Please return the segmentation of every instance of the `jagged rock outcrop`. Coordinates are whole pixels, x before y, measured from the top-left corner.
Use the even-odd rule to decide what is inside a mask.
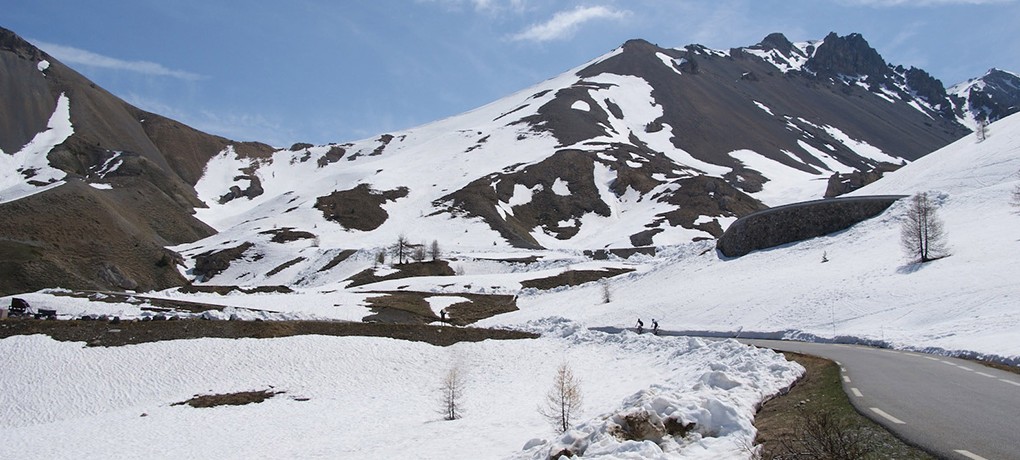
[[[832,198],[849,193],[881,179],[886,174],[898,169],[903,166],[889,163],[881,163],[874,169],[867,171],[855,171],[848,173],[835,173],[829,177],[825,193],[823,198]]]
[[[992,68],[982,77],[965,82],[950,89],[960,110],[976,121],[993,122],[1012,114],[1020,111],[1020,76],[1014,73]]]

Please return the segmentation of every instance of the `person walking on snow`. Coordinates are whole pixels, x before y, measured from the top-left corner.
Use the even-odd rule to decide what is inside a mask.
[[[637,333],[640,334],[643,332],[643,323],[640,318],[638,318],[636,326]]]
[[[658,325],[657,321],[654,319],[652,319],[653,333],[653,334],[658,335],[659,326]]]

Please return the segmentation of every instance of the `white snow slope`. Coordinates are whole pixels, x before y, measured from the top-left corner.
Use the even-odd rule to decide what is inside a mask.
[[[112,348],[84,348],[82,343],[60,343],[43,336],[21,336],[0,340],[0,438],[0,458],[96,458],[400,458],[445,459],[493,458],[544,459],[567,446],[592,458],[736,458],[748,456],[755,431],[751,423],[758,402],[789,385],[804,369],[772,352],[747,347],[733,341],[709,342],[693,338],[663,338],[637,334],[612,335],[589,331],[565,320],[549,320],[528,325],[546,334],[541,339],[457,344],[448,348],[381,338],[304,336],[278,339],[205,339],[155,343]],[[537,410],[552,385],[555,369],[566,362],[580,379],[585,404],[574,429],[559,438]],[[697,426],[683,439],[668,437],[639,441],[618,440],[608,432],[626,414],[644,411],[655,421],[674,417]],[[271,389],[282,393],[260,404],[199,409],[175,404],[198,394],[212,394]],[[465,376],[461,419],[449,422],[442,419],[439,387],[446,371],[456,365]]]

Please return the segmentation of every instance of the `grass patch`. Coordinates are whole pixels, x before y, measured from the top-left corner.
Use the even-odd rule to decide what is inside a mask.
[[[570,270],[551,277],[521,281],[522,288],[535,288],[541,290],[548,290],[560,287],[575,286],[605,278],[609,278],[634,271],[633,269],[625,268],[608,268],[601,270]]]
[[[1020,366],[1007,364],[996,362],[978,359],[969,359],[969,360],[979,364],[985,366],[1005,371],[1016,374],[1020,374]]]
[[[762,446],[761,459],[850,458],[869,459],[935,459],[931,455],[900,440],[882,427],[857,412],[850,403],[849,398],[843,389],[838,365],[826,359],[789,352],[783,352],[787,359],[798,362],[806,368],[806,373],[787,394],[768,401],[756,415],[755,424],[758,430],[756,442]],[[848,446],[840,451],[853,456],[847,458],[833,453],[818,458],[818,443],[831,442]]]
[[[279,394],[284,392],[282,391],[261,390],[263,391],[252,391],[223,394],[203,395],[196,395],[188,400],[170,404],[173,406],[188,405],[195,408],[208,408],[228,405],[235,406],[260,403]]]
[[[419,324],[362,323],[331,321],[225,321],[191,320],[134,322],[126,321],[114,324],[103,321],[9,319],[0,321],[0,339],[17,335],[45,334],[58,341],[83,342],[90,346],[119,346],[152,342],[210,337],[215,338],[272,338],[305,335],[390,337],[395,339],[430,343],[439,346],[446,346],[461,342],[478,342],[491,339],[518,339],[537,338],[536,334],[510,330],[460,327],[434,326]]]

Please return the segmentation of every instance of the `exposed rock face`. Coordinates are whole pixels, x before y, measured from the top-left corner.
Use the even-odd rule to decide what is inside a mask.
[[[835,173],[829,178],[827,188],[824,197],[831,198],[846,194],[872,183],[882,178],[885,174],[899,169],[902,165],[897,165],[889,163],[881,163],[875,168],[869,171],[856,171],[849,173]]]
[[[975,120],[993,122],[1012,114],[1020,111],[1020,75],[992,68],[982,77],[954,87],[956,100]]]
[[[376,191],[366,184],[361,184],[351,190],[336,191],[329,195],[320,197],[316,200],[315,207],[323,212],[324,217],[328,220],[336,222],[348,229],[367,231],[375,230],[387,220],[389,215],[381,206],[387,202],[407,196],[409,190],[405,187],[387,191]]]
[[[877,84],[885,80],[889,67],[879,53],[859,34],[851,34],[841,38],[832,31],[817,48],[814,54],[807,62],[806,67],[821,77],[840,79],[844,76],[867,76],[869,83]]]
[[[255,245],[249,241],[235,247],[216,251],[210,251],[199,255],[195,257],[195,266],[192,273],[201,281],[206,281],[221,273],[228,268],[232,262],[243,257],[246,252]]]
[[[537,248],[542,247],[530,233],[536,228],[565,240],[577,232],[577,226],[561,226],[560,222],[574,222],[589,212],[608,217],[609,206],[600,199],[593,176],[594,160],[585,152],[564,150],[535,165],[516,171],[497,173],[474,181],[465,187],[443,198],[439,205],[444,202],[449,203],[451,212],[480,217],[512,244],[520,247]],[[524,187],[530,190],[530,199],[525,203],[514,206],[510,204],[518,187]],[[559,180],[565,182],[569,193],[561,195],[554,192],[554,183]]]
[[[933,77],[924,70],[912,67],[902,72],[905,77],[905,81],[908,87],[911,88],[916,95],[930,104],[938,108],[940,113],[943,117],[950,118],[954,117],[954,107],[950,100],[946,90],[941,81]],[[897,67],[900,71],[903,67]]]
[[[219,203],[222,204],[238,198],[246,198],[251,199],[261,195],[264,191],[259,178],[253,173],[243,174],[234,178],[235,181],[240,180],[245,180],[249,181],[248,187],[243,190],[238,185],[232,185],[227,193],[220,197]]]
[[[840,198],[799,203],[770,209],[749,215],[735,221],[718,240],[717,247],[721,253],[727,257],[738,257],[755,250],[764,249],[820,236],[847,228],[857,223],[875,216],[884,211],[902,196],[874,196],[868,197]]]
[[[797,56],[806,59],[807,57],[803,51],[796,47],[781,33],[771,33],[756,45],[751,47],[768,51],[773,50],[778,52],[783,56],[790,58]]]
[[[800,143],[831,154],[841,163],[864,171],[876,166],[875,162],[858,155],[805,115],[840,129],[851,138],[864,140],[885,152],[892,152],[908,160],[913,160],[965,135],[968,131],[953,118],[933,118],[906,104],[895,104],[864,89],[833,77],[844,74],[868,76],[874,84],[890,81],[893,72],[859,34],[842,37],[830,34],[803,66],[811,71],[780,72],[772,62],[739,50],[731,50],[727,57],[698,46],[690,46],[682,50],[660,48],[641,40],[627,41],[623,52],[579,72],[578,77],[592,77],[605,73],[637,76],[647,81],[657,104],[662,107],[663,115],[655,124],[673,127],[672,144],[700,161],[735,169],[729,177],[731,184],[748,192],[760,190],[761,180],[741,181],[761,175],[730,156],[731,151],[750,150],[786,166],[811,173],[825,171],[825,165]],[[805,54],[780,35],[774,33],[757,45],[757,49],[777,49],[791,57]],[[664,65],[661,56],[666,56],[680,62],[697,62],[698,73],[679,73]],[[910,134],[889,129],[888,119],[897,119],[897,126]],[[561,136],[547,115],[545,124],[560,140]]]

